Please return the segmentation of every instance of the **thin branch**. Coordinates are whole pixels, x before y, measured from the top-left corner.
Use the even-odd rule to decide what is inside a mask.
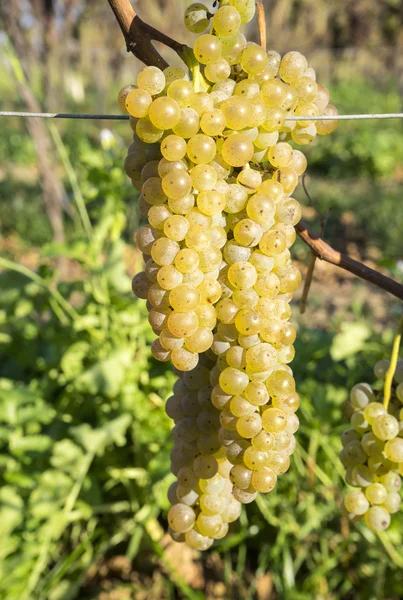
[[[183,59],[189,49],[186,45],[178,42],[141,20],[131,5],[129,0],[108,0],[110,6],[120,26],[126,42],[127,51],[132,53],[141,61],[145,64],[159,67],[160,69],[164,69],[169,65],[165,60],[153,46],[152,41],[157,41],[172,49]]]
[[[300,301],[300,314],[304,314],[306,310],[307,302],[308,297],[313,277],[313,274],[317,258],[314,252],[311,249],[307,273],[305,279],[304,286],[302,294]]]
[[[260,44],[262,48],[266,51],[267,47],[266,24],[265,10],[263,2],[258,2],[257,5],[258,28],[259,32]]]
[[[324,261],[337,266],[352,273],[358,277],[390,293],[401,300],[403,300],[403,285],[343,253],[337,251],[321,239],[310,232],[305,223],[302,221],[294,227],[298,235],[306,245],[310,248],[317,258]]]

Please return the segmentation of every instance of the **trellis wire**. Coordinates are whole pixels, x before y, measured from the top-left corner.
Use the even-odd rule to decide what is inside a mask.
[[[5,111],[0,111],[0,116],[8,117],[43,118],[70,119],[99,120],[110,120],[127,121],[131,117],[124,115],[87,114],[71,113],[41,113],[27,112]],[[290,115],[287,120],[292,121],[333,120],[360,120],[383,119],[396,119],[403,118],[403,113],[370,113],[368,114],[330,115],[314,116],[302,116]]]

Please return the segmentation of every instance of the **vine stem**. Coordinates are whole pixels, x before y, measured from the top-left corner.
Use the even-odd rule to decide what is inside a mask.
[[[387,371],[385,379],[384,388],[384,396],[383,405],[387,411],[389,404],[391,396],[393,379],[395,373],[398,360],[400,346],[403,333],[403,317],[401,317],[399,325],[393,344],[390,365]]]

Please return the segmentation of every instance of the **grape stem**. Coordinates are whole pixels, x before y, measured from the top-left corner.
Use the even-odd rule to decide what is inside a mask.
[[[301,240],[312,250],[316,257],[327,262],[354,274],[358,277],[388,292],[397,298],[403,301],[403,285],[360,262],[345,254],[338,251],[333,248],[322,239],[311,232],[303,221],[300,221],[295,227],[297,233]]]
[[[174,50],[185,63],[184,57],[187,50],[191,50],[187,46],[173,39],[141,20],[133,8],[129,0],[108,0],[110,6],[120,26],[126,42],[127,51],[133,53],[135,57],[148,66],[156,66],[162,70],[169,66],[165,60],[153,46],[152,41],[157,41]]]
[[[173,49],[189,67],[189,56],[194,53],[189,47],[176,41],[142,21],[132,7],[129,0],[107,0],[119,24],[126,41],[127,49],[146,65],[156,66],[163,69],[169,66],[153,46],[151,40],[157,41]],[[310,232],[305,224],[301,221],[295,228],[299,237],[312,251],[316,257],[350,272],[361,278],[390,293],[403,301],[403,285],[342,253],[335,250],[321,239]]]
[[[383,405],[387,411],[389,404],[391,396],[393,379],[395,373],[398,360],[400,346],[401,340],[403,333],[403,317],[401,317],[399,325],[398,330],[394,339],[391,356],[390,365],[386,373],[384,387],[384,398]]]
[[[265,10],[263,2],[258,2],[257,5],[258,28],[259,32],[259,37],[260,45],[266,52],[267,48],[266,24]]]

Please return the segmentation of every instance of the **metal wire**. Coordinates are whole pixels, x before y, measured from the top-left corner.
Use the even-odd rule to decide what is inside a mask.
[[[27,112],[5,111],[0,111],[0,116],[8,117],[43,118],[70,119],[101,120],[110,120],[127,121],[131,117],[124,115],[87,114],[61,113],[37,113]],[[398,119],[403,118],[403,113],[390,113],[380,114],[375,113],[371,114],[365,114],[335,115],[309,116],[301,116],[291,115],[286,119],[291,121],[342,120],[360,120],[383,119]]]

